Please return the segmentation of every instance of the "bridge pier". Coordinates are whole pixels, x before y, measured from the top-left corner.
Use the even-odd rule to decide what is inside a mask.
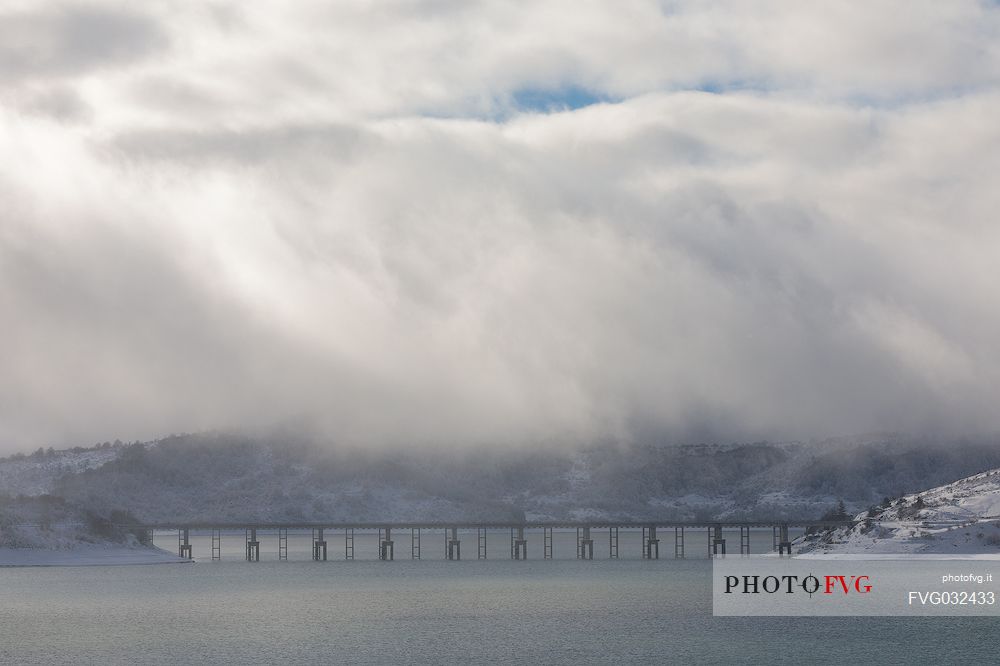
[[[450,528],[450,539],[448,535],[448,530],[446,530],[446,559],[451,560],[461,560],[461,542],[458,538],[458,531],[457,527]]]
[[[278,532],[278,557],[279,561],[287,561],[288,557],[288,528],[283,528],[279,527]]]
[[[379,559],[385,561],[392,561],[394,558],[394,543],[391,537],[391,527],[386,527],[384,528],[379,528]]]
[[[212,560],[215,561],[221,560],[221,529],[212,528]]]
[[[740,555],[750,555],[750,526],[740,526]]]
[[[685,557],[684,550],[684,527],[675,527],[675,558],[682,559]]]
[[[192,547],[189,540],[189,529],[178,529],[178,556],[184,558],[189,559],[193,559]]]
[[[709,528],[709,557],[726,554],[726,543],[722,533],[722,525],[718,523]]]
[[[659,538],[658,540],[655,525],[643,526],[642,550],[643,548],[643,559],[659,559]]]
[[[247,528],[245,536],[246,536],[246,560],[252,562],[259,562],[260,558],[260,543],[257,537],[257,528]]]
[[[786,554],[792,555],[791,543],[789,537],[789,527],[787,523],[783,523],[778,526],[778,550],[779,556]]]
[[[421,559],[421,551],[420,553],[421,545],[421,535],[420,528],[411,528],[411,559],[415,559],[417,560]]]
[[[345,560],[354,560],[354,528],[345,528]]]
[[[313,561],[327,561],[327,542],[325,539],[324,528],[315,528],[312,533],[312,557]]]
[[[554,549],[554,532],[552,527],[543,527],[543,559],[553,559]]]
[[[478,546],[478,559],[487,560],[487,532],[486,528],[477,528]]]
[[[527,542],[524,535],[524,526],[511,529],[511,559],[518,560],[527,559]]]
[[[585,527],[581,528],[577,528],[577,559],[593,560],[593,540],[590,533],[590,527]]]

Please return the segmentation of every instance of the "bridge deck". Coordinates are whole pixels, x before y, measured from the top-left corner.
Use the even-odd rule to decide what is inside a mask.
[[[234,530],[250,528],[263,529],[320,529],[335,530],[340,529],[373,530],[389,528],[394,529],[508,529],[513,528],[536,529],[608,528],[639,529],[654,526],[658,528],[704,528],[720,526],[724,529],[749,528],[765,528],[777,526],[800,527],[833,527],[854,525],[861,521],[851,520],[779,519],[773,520],[738,521],[717,520],[695,521],[680,521],[658,520],[630,521],[597,520],[587,521],[528,521],[522,522],[482,521],[366,522],[256,522],[252,521],[236,522],[163,522],[120,526],[125,527],[163,530],[186,529],[192,530],[213,529]]]

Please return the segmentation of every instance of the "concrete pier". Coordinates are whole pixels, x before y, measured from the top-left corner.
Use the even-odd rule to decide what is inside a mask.
[[[643,559],[659,559],[659,539],[657,538],[656,525],[648,525],[643,527]]]
[[[394,543],[391,537],[391,527],[379,528],[379,560],[392,561],[394,558]]]
[[[792,555],[792,551],[791,542],[789,538],[789,526],[787,523],[783,523],[778,526],[779,535],[778,544],[778,552],[780,556],[785,554]]]
[[[178,531],[178,554],[180,558],[193,559],[192,547],[189,540],[189,529],[182,529]]]
[[[527,542],[524,535],[524,527],[520,526],[511,529],[511,559],[518,560],[527,559]]]
[[[257,528],[248,528],[246,531],[246,560],[250,562],[259,562],[260,558],[260,543],[257,537]]]
[[[312,559],[315,561],[327,561],[327,542],[325,539],[324,528],[317,528],[313,530],[312,545]]]
[[[288,528],[278,528],[278,557],[279,561],[286,561],[288,558]]]
[[[723,536],[722,527],[721,523],[717,523],[709,528],[709,557],[726,554],[726,542]]]
[[[590,533],[590,527],[585,527],[581,528],[577,528],[577,559],[593,560],[593,540]]]
[[[446,558],[449,560],[461,560],[461,542],[458,538],[458,528],[453,526],[450,530],[450,536],[446,536]]]

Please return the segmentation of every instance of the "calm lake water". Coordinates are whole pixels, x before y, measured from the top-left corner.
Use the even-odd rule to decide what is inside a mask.
[[[262,534],[262,562],[242,562],[243,533],[224,536],[222,561],[189,565],[0,569],[0,664],[152,664],[493,663],[579,664],[584,663],[787,663],[996,664],[1000,642],[1000,625],[994,618],[712,618],[709,561],[704,558],[705,534],[689,534],[687,560],[673,560],[672,532],[661,546],[661,561],[641,561],[638,534],[622,532],[622,560],[607,560],[607,538],[595,532],[595,561],[574,560],[574,534],[556,534],[556,560],[541,560],[541,537],[532,533],[528,561],[510,562],[507,534],[490,533],[490,560],[443,561],[442,533],[423,533],[423,560],[409,561],[409,532],[397,534],[397,561],[377,562],[374,535],[357,536],[357,561],[340,560],[336,535],[329,535],[331,561],[309,562],[309,535],[292,535],[289,562],[278,562],[276,536]],[[475,557],[475,533],[462,534],[464,555]],[[771,532],[754,534],[754,552],[767,550]],[[210,555],[209,540],[194,538],[195,556]],[[157,544],[171,549],[177,538],[157,535]]]

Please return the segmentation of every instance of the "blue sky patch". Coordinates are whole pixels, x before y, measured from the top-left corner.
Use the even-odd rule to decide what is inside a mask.
[[[512,96],[513,105],[520,110],[546,113],[573,110],[600,103],[612,101],[609,97],[601,95],[577,86],[570,86],[553,89],[523,89],[514,92]]]

